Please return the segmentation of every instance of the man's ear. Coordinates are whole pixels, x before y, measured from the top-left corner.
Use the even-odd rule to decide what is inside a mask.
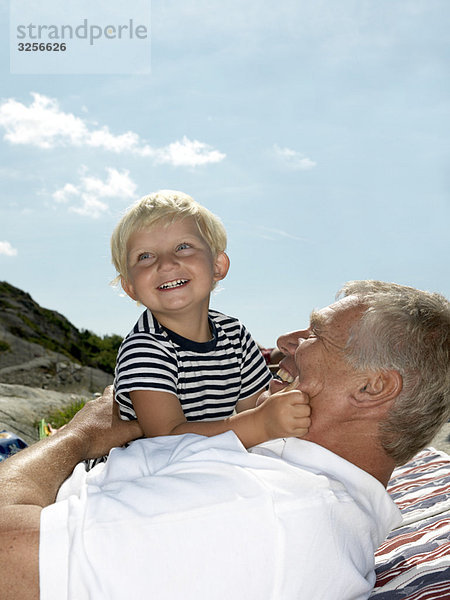
[[[219,252],[214,262],[214,269],[213,280],[216,282],[224,279],[228,273],[230,262],[228,255],[224,252]]]
[[[121,285],[123,289],[128,296],[135,301],[137,301],[137,299],[135,295],[133,286],[129,283],[121,276],[120,281],[121,281]]]
[[[356,404],[361,407],[366,406],[367,408],[374,407],[393,400],[399,395],[402,390],[403,384],[403,379],[400,373],[394,370],[372,372],[367,375],[357,391],[354,393],[353,398]]]

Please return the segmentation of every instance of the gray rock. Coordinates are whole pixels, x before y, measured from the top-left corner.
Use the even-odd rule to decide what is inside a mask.
[[[67,360],[62,364],[60,354],[45,350],[41,355],[0,369],[0,382],[7,384],[19,384],[37,388],[49,389],[58,391],[90,394],[102,391],[107,385],[111,385],[113,381],[113,376],[95,368],[85,366],[83,367]]]
[[[78,393],[92,393],[103,390],[105,386],[111,384],[113,376],[99,369],[88,365],[99,365],[92,357],[83,359],[83,334],[62,315],[57,312],[42,307],[32,299],[30,295],[7,283],[0,281],[0,383],[27,385],[31,387]]]
[[[60,410],[76,401],[90,399],[93,395],[83,395],[71,393],[63,393],[55,391],[29,387],[24,385],[12,385],[0,383],[0,430],[10,431],[18,435],[29,444],[33,443],[39,439],[37,423],[41,418],[46,418],[53,411]]]

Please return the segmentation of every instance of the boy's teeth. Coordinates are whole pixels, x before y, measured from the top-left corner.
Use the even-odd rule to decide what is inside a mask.
[[[280,368],[277,373],[278,376],[284,381],[288,383],[290,383],[294,381],[294,379],[290,374],[289,372],[282,368]]]
[[[186,283],[187,283],[188,280],[180,279],[169,282],[167,282],[158,287],[160,288],[158,289],[169,289],[177,287]]]

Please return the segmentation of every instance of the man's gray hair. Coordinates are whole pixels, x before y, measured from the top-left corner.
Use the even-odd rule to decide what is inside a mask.
[[[337,297],[356,296],[366,308],[358,324],[351,329],[345,350],[347,358],[355,368],[363,370],[397,370],[403,378],[403,389],[392,407],[386,420],[380,424],[380,441],[385,451],[399,464],[403,464],[429,443],[450,415],[450,304],[445,297],[437,293],[431,293],[392,283],[369,280],[348,282],[338,293]]]

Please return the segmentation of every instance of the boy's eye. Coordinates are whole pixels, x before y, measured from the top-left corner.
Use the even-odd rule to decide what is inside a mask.
[[[178,250],[182,250],[187,249],[191,247],[188,243],[182,243],[178,245],[176,249]]]
[[[144,252],[138,255],[138,261],[140,261],[151,258],[152,256],[153,255],[149,252]]]

